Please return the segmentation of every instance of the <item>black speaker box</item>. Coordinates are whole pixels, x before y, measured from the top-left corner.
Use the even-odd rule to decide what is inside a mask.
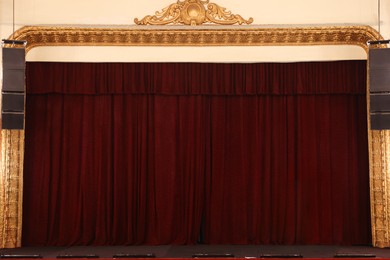
[[[369,49],[369,70],[370,88],[370,92],[390,92],[390,48],[383,49]]]
[[[25,70],[25,49],[23,48],[3,48],[3,69],[12,70]]]
[[[304,257],[300,254],[264,254],[259,257],[261,258],[302,258]]]
[[[338,254],[334,255],[334,258],[374,258],[377,256],[373,254],[357,254],[351,253],[353,254]]]
[[[26,255],[10,254],[6,254],[4,255],[0,255],[0,258],[9,259],[18,259],[35,258],[44,258],[40,255]]]
[[[3,85],[2,90],[6,92],[24,92],[25,84],[25,48],[2,48],[3,59]]]
[[[3,112],[2,115],[2,129],[16,129],[20,130],[24,129],[24,113],[9,113]]]
[[[390,129],[390,113],[372,113],[371,115],[370,113],[371,129],[372,130],[385,130]]]
[[[99,256],[94,254],[78,255],[62,254],[64,255],[58,255],[57,258],[67,258],[65,259],[74,258],[99,258]]]
[[[24,93],[3,93],[2,98],[2,112],[24,112],[25,97]]]
[[[199,254],[194,254],[193,253],[192,258],[234,258],[234,255],[230,253],[220,253],[222,254],[216,253],[197,253]]]
[[[151,253],[147,254],[117,254],[113,255],[113,258],[154,258],[156,257],[155,254]]]
[[[10,70],[4,69],[3,72],[3,86],[2,88],[3,92],[20,92],[18,93],[24,92],[25,88],[25,70]]]
[[[378,112],[390,112],[390,93],[371,93],[370,96],[370,111],[371,113]]]

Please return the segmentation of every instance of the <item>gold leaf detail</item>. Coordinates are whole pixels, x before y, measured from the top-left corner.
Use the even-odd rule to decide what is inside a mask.
[[[178,2],[170,5],[154,15],[148,15],[141,19],[135,18],[134,21],[137,25],[162,25],[173,24],[196,25],[200,25],[206,23],[212,23],[225,25],[240,24],[249,24],[253,22],[253,17],[246,20],[239,15],[232,14],[230,11],[226,11],[227,8],[221,7],[214,3],[209,4],[209,0],[186,0],[182,1],[178,0]],[[207,5],[207,10],[205,6],[205,5]]]
[[[239,15],[235,15],[230,12],[231,11],[226,11],[226,8],[218,6],[217,4],[212,3],[207,6],[208,9],[206,13],[208,20],[211,22],[219,24],[230,25],[237,23],[241,25],[242,24],[249,24],[253,22],[253,18],[248,18],[250,19],[246,20]]]

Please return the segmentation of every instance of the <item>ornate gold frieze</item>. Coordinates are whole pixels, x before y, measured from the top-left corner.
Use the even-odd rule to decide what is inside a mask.
[[[246,20],[239,15],[233,14],[225,8],[213,3],[209,3],[209,0],[185,0],[183,1],[180,0],[166,7],[160,12],[156,12],[155,15],[148,15],[139,21],[136,17],[134,20],[135,24],[140,25],[156,25],[179,24],[195,26],[207,23],[212,23],[225,25],[242,24],[249,24],[253,22],[253,17]]]
[[[380,35],[373,29],[368,26],[294,27],[274,27],[276,28],[248,27],[223,26],[219,27],[211,26],[200,26],[195,29],[185,26],[179,29],[175,26],[171,28],[164,27],[150,26],[146,29],[141,29],[137,26],[108,28],[100,27],[74,27],[28,26],[22,28],[15,32],[15,39],[27,41],[27,51],[34,47],[43,46],[278,46],[333,45],[357,45],[367,50],[367,41],[372,40],[381,39]]]
[[[356,45],[368,50],[367,41],[382,40],[380,34],[369,26],[324,26],[298,27],[265,27],[248,25],[244,27],[230,26],[199,26],[195,27],[187,26],[166,26],[160,27],[151,25],[146,27],[135,26],[131,27],[75,27],[31,26],[24,27],[15,32],[15,40],[27,40],[26,52],[38,46],[300,46],[323,45]],[[379,247],[390,247],[390,131],[374,131],[368,130],[369,148],[371,209],[372,223],[373,245]],[[17,246],[20,242],[21,218],[21,192],[23,157],[21,157],[24,140],[24,135],[10,136],[8,132],[3,133],[7,135],[2,137],[2,141],[6,143],[15,142],[19,148],[2,144],[2,176],[13,176],[18,179],[19,186],[19,193],[3,192],[7,190],[13,190],[18,184],[11,184],[7,182],[1,183],[0,188],[4,187],[1,194],[0,201],[18,202],[19,213],[12,214],[17,219],[3,224],[2,230],[7,230],[7,240],[9,245]],[[3,202],[3,208],[0,204],[0,215],[5,217],[4,213],[16,208]]]

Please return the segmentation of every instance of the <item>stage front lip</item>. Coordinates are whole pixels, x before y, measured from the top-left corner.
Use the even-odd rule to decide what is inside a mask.
[[[345,257],[337,257],[337,256],[330,258],[323,258],[299,257],[282,256],[270,257],[254,257],[250,256],[241,258],[234,258],[236,260],[259,259],[272,259],[276,260],[281,259],[302,258],[306,259],[315,260],[337,259],[341,258],[346,260],[351,259],[379,259],[375,256],[371,257],[364,256],[360,256],[356,255],[357,256]],[[27,259],[31,260],[32,259],[62,259],[65,257],[46,258],[47,257],[37,256],[16,256],[18,257],[12,256],[1,256],[2,259],[16,259],[20,260]],[[76,256],[78,257],[66,257],[68,259],[72,259],[77,260],[94,258],[97,259],[105,260],[120,259],[125,259],[123,258],[111,258],[103,257],[105,258],[85,256],[87,257],[80,256]],[[208,257],[202,257],[202,259],[207,260],[213,260],[217,259],[224,260],[232,259],[233,258]],[[198,258],[162,258],[159,257],[154,259],[175,260],[183,259],[181,260],[196,259]],[[135,260],[140,259],[149,259],[149,257],[143,258],[142,257],[138,258],[137,258],[130,257],[126,259],[131,259]],[[390,259],[388,258],[380,258],[383,259]]]
[[[21,247],[18,248],[0,249],[0,259],[18,260],[27,259],[62,259],[77,260],[90,258],[101,259],[116,259],[120,260],[129,259],[133,260],[142,259],[187,260],[191,259],[196,260],[227,260],[274,259],[301,258],[313,260],[322,259],[322,260],[339,258],[344,259],[372,259],[377,258],[390,259],[390,250],[387,248],[377,248],[370,245],[356,246],[324,245],[213,245],[198,244],[194,245],[158,245],[154,246],[146,245],[112,246],[57,246]]]

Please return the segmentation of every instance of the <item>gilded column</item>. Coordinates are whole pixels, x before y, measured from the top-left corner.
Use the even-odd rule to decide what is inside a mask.
[[[0,196],[0,248],[12,248],[21,246],[22,216],[22,202],[23,180],[24,143],[24,130],[3,130],[1,132],[1,141],[0,145],[1,149]]]
[[[390,130],[384,130],[380,131],[374,130],[369,130],[369,137],[370,159],[370,181],[371,201],[372,235],[373,246],[378,247],[390,247],[390,176],[389,168],[390,160]]]

